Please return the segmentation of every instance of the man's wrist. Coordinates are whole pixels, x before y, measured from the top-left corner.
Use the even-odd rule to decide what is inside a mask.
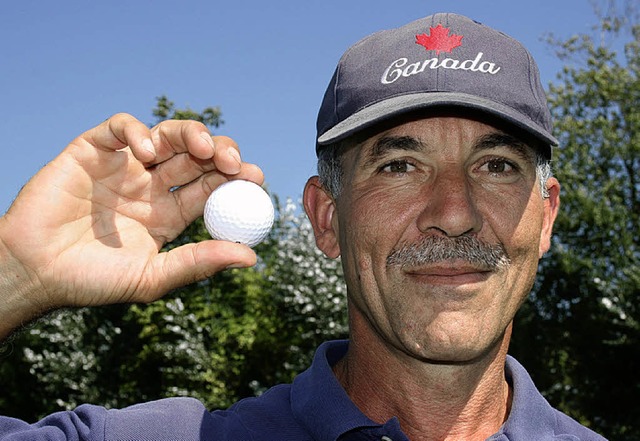
[[[7,232],[5,217],[0,217],[0,340],[5,339],[14,330],[24,325],[36,317],[44,313],[47,308],[36,301],[37,284],[27,268],[15,257],[5,240]]]

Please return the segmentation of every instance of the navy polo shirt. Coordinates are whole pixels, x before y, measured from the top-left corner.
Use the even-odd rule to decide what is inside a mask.
[[[273,387],[259,397],[241,400],[227,410],[210,412],[197,400],[189,398],[172,398],[141,404],[118,410],[85,404],[72,411],[55,413],[34,424],[29,424],[13,418],[0,417],[0,441],[30,440],[151,441],[346,441],[366,440],[387,441],[408,441],[395,417],[382,425],[371,421],[353,404],[333,374],[331,366],[346,354],[348,341],[325,342],[318,348],[311,367],[297,377],[291,385],[281,385]],[[506,363],[507,380],[513,385],[513,402],[510,416],[498,433],[488,439],[492,441],[545,441],[599,441],[604,439],[567,416],[552,408],[537,390],[525,369],[509,356]]]

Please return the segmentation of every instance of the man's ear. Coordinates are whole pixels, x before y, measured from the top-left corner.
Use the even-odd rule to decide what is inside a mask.
[[[306,183],[303,196],[303,201],[304,207],[313,228],[317,246],[322,251],[330,258],[336,258],[340,256],[340,250],[338,238],[338,222],[337,217],[334,218],[336,211],[335,201],[320,182],[318,176],[313,176]]]
[[[544,201],[544,214],[539,247],[539,257],[541,258],[549,249],[551,245],[551,239],[553,226],[559,210],[560,202],[560,184],[556,178],[552,177],[546,183],[549,196]]]

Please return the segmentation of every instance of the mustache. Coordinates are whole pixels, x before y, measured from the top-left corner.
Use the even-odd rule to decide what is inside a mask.
[[[405,243],[391,252],[387,258],[387,266],[421,266],[455,260],[461,260],[488,270],[497,270],[510,265],[510,260],[504,247],[500,244],[488,244],[472,236],[463,236],[451,238],[443,236],[425,236],[420,241],[412,243]]]

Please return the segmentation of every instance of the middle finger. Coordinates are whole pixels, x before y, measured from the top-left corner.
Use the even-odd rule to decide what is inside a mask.
[[[180,153],[188,153],[198,158],[212,160],[218,170],[226,174],[235,174],[239,172],[241,161],[238,146],[231,138],[220,136],[212,137],[204,124],[196,121],[174,120],[168,120],[160,123],[151,130],[152,140],[157,150],[157,156],[152,165],[161,163]]]

